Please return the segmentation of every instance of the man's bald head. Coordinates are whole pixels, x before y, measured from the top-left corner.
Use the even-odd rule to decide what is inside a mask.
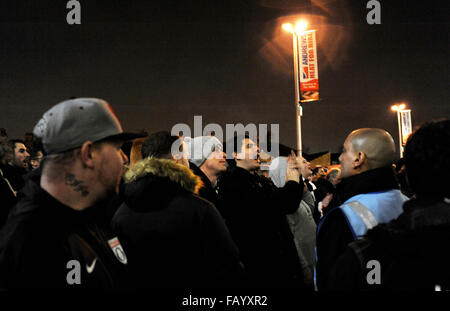
[[[349,136],[351,142],[355,151],[359,152],[360,151],[365,153],[368,163],[370,169],[373,169],[389,165],[393,163],[395,156],[395,145],[392,136],[385,130],[374,128],[364,128],[353,131]]]
[[[342,178],[348,177],[369,170],[389,165],[393,163],[395,156],[395,145],[392,136],[385,130],[373,128],[363,128],[354,131],[349,135],[344,143],[343,151],[340,157],[340,161],[343,167]]]

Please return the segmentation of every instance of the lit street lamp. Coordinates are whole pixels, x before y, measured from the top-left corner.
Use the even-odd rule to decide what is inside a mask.
[[[403,156],[402,138],[401,121],[400,116],[400,112],[406,108],[406,105],[404,103],[400,104],[391,106],[391,110],[397,112],[398,125],[399,139],[399,148],[400,158],[404,157]]]
[[[286,31],[292,33],[293,37],[293,47],[294,69],[295,97],[296,113],[296,118],[297,140],[297,149],[298,155],[302,156],[302,145],[301,122],[302,110],[300,98],[299,81],[299,61],[298,40],[299,36],[307,27],[307,23],[304,21],[298,21],[294,27],[291,23],[286,23],[281,26]]]

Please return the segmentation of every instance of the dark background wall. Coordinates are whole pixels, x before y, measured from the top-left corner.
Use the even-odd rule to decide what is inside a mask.
[[[397,118],[389,107],[397,101],[406,101],[412,110],[413,126],[435,118],[450,117],[449,90],[449,1],[381,1],[381,25],[367,25],[366,1],[234,1],[169,1],[163,0],[141,1],[81,1],[81,25],[67,25],[66,20],[66,1],[34,1],[18,0],[0,2],[0,126],[7,129],[10,137],[22,137],[26,131],[30,131],[43,112],[58,102],[71,96],[98,97],[108,100],[115,110],[125,129],[154,131],[171,128],[175,123],[187,123],[193,128],[194,115],[203,115],[203,124],[252,123],[280,124],[281,142],[292,147],[296,144],[292,50],[292,37],[281,30],[281,24],[295,14],[306,14],[312,28],[317,29],[319,61],[320,102],[304,104],[303,131],[304,150],[308,152],[327,150],[336,152],[349,132],[359,127],[380,127],[386,129],[397,139]]]

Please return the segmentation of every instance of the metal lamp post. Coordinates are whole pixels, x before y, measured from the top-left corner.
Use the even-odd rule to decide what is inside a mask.
[[[401,123],[400,112],[407,106],[404,104],[397,104],[399,105],[395,105],[391,106],[391,110],[397,112],[398,125],[399,141],[399,150],[400,158],[404,157],[403,156],[402,136]]]
[[[292,24],[288,23],[282,25],[282,28],[286,31],[292,33],[293,39],[293,50],[294,72],[295,94],[296,118],[297,142],[297,149],[298,155],[302,156],[302,137],[301,126],[302,108],[300,99],[299,78],[299,62],[298,39],[299,35],[306,29],[307,25],[306,21],[300,21],[296,23],[295,28]]]

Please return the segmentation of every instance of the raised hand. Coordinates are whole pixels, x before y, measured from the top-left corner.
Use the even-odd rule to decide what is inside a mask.
[[[296,157],[295,153],[291,150],[291,155],[287,157],[286,179],[286,181],[294,181],[299,182],[300,175],[299,168],[299,164]]]

